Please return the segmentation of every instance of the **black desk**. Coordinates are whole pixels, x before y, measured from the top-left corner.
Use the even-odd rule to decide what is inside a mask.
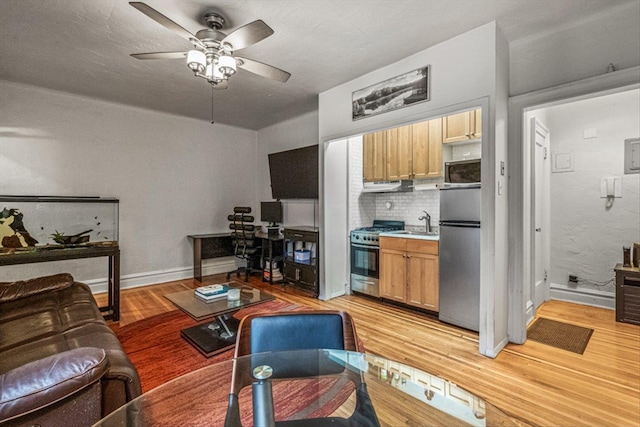
[[[100,312],[107,312],[103,315],[106,320],[119,321],[120,295],[120,252],[118,244],[105,246],[89,246],[50,248],[37,248],[33,250],[25,251],[17,251],[11,254],[4,255],[0,255],[0,266],[5,265],[13,265],[56,261],[99,257],[108,256],[108,299],[107,306],[100,307]]]
[[[194,278],[201,282],[202,280],[202,260],[207,259],[234,255],[234,249],[232,244],[231,233],[219,233],[195,235],[189,235],[188,237],[193,240]],[[269,236],[267,233],[257,232],[256,237],[262,240],[261,264],[264,269],[267,262],[283,260],[283,242],[284,240],[282,235],[274,236]],[[273,285],[272,272],[272,267],[269,271],[269,283]]]
[[[233,256],[234,253],[230,231],[227,233],[202,234],[198,235],[189,235],[188,237],[193,240],[194,277],[197,281],[202,281],[202,260],[219,257]]]

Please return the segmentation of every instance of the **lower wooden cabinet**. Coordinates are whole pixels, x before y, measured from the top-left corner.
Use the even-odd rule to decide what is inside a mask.
[[[438,311],[439,288],[438,275],[438,242],[431,240],[391,237],[380,237],[380,296],[395,301],[433,311]]]

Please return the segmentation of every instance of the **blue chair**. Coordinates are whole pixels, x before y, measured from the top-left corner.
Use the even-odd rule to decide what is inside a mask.
[[[252,385],[254,409],[253,411],[254,425],[275,426],[325,426],[329,424],[339,426],[355,426],[378,427],[379,423],[369,396],[361,373],[356,373],[337,363],[305,363],[299,359],[297,350],[312,350],[329,349],[362,352],[351,316],[343,311],[318,310],[278,313],[258,314],[246,316],[239,325],[235,353],[235,359],[251,355],[250,364],[245,357],[235,361],[225,427],[241,427],[239,396],[240,391],[248,385]],[[270,379],[291,379],[332,375],[343,375],[353,382],[356,395],[356,409],[350,418],[333,417],[286,421],[275,421],[270,380],[256,381],[253,370],[256,366],[271,366],[273,373]],[[280,352],[275,357],[272,352]]]

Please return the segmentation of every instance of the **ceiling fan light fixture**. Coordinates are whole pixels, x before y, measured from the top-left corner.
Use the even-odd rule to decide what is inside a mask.
[[[206,57],[204,53],[198,50],[190,50],[187,55],[187,65],[190,69],[196,73],[205,71],[207,62]]]
[[[224,74],[221,72],[218,64],[214,64],[216,65],[213,65],[213,72],[212,74],[214,79],[220,80],[224,80],[225,78]]]
[[[219,57],[217,67],[220,71],[225,77],[229,77],[236,73],[237,68],[236,61],[232,56],[224,55]]]

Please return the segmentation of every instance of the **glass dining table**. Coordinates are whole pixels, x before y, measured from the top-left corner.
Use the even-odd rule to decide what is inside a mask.
[[[236,426],[281,425],[296,426],[305,425],[394,426],[460,426],[523,425],[522,421],[514,419],[489,403],[447,380],[404,364],[371,354],[336,350],[300,350],[284,352],[260,353],[221,362],[184,375],[147,392],[102,419],[96,426]],[[237,386],[240,380],[246,381],[230,396],[232,382]]]

